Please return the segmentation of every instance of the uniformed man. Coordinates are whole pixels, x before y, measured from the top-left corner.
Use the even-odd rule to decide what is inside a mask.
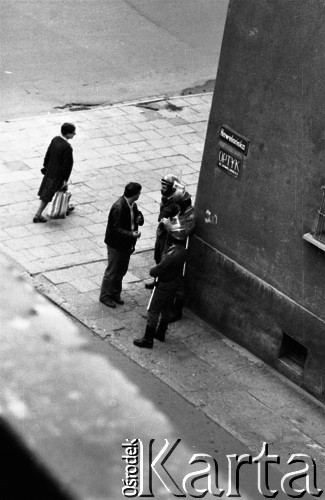
[[[134,344],[141,348],[153,348],[154,337],[162,342],[165,340],[165,334],[167,330],[169,319],[171,306],[174,300],[176,292],[179,288],[183,288],[183,271],[186,258],[186,249],[180,241],[168,234],[166,245],[166,249],[161,258],[160,262],[155,266],[150,269],[150,275],[156,279],[156,285],[150,300],[147,323],[144,336],[134,340]]]
[[[177,212],[174,216],[170,216],[162,219],[162,222],[169,233],[177,239],[181,241],[185,244],[186,240],[190,235],[193,231],[195,226],[194,211],[191,200],[191,195],[183,187],[183,190],[178,190],[174,195],[174,202],[177,208]]]
[[[193,231],[195,226],[194,211],[191,200],[191,196],[185,189],[177,191],[174,195],[174,200],[179,208],[178,214],[174,217],[167,218],[162,220],[166,229],[171,235],[175,239],[177,240],[186,247],[187,247],[188,238]],[[182,312],[184,304],[185,292],[183,283],[180,284],[176,291],[174,300],[171,307],[171,314],[169,320],[170,323],[182,319]],[[185,265],[184,267],[184,274],[185,272]]]
[[[154,253],[154,259],[157,265],[159,263],[166,244],[167,236],[167,232],[163,223],[160,222],[164,219],[175,216],[178,213],[179,209],[175,204],[174,200],[174,196],[177,191],[177,185],[179,185],[179,180],[174,174],[167,174],[161,181],[161,198],[160,209],[158,219],[158,225],[156,233],[156,237]],[[153,289],[155,285],[155,279],[154,281],[145,285],[145,288],[149,289]]]

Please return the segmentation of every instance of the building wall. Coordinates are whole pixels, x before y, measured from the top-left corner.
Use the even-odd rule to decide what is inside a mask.
[[[314,230],[322,194],[321,187],[325,182],[325,81],[325,10],[322,0],[230,0],[197,194],[196,207],[197,228],[189,249],[190,256],[187,274],[190,305],[196,312],[230,336],[272,364],[322,399],[325,351],[325,252],[303,240],[303,235]],[[303,366],[282,362],[283,332],[298,342],[307,353]],[[248,153],[219,136],[221,127],[229,128],[231,137],[248,144]],[[222,155],[224,165],[233,168],[229,171],[217,165]],[[296,350],[295,344],[288,349]]]

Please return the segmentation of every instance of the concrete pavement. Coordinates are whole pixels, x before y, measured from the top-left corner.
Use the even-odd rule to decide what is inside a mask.
[[[319,486],[324,486],[321,472],[325,467],[325,441],[324,406],[246,351],[230,341],[187,311],[183,320],[171,326],[165,344],[156,343],[152,352],[134,348],[132,340],[143,333],[149,293],[144,287],[153,258],[152,252],[160,195],[160,178],[168,172],[178,175],[195,199],[195,195],[212,95],[205,94],[156,101],[147,106],[129,103],[92,110],[40,116],[1,123],[0,250],[15,259],[25,270],[25,274],[42,293],[92,330],[94,334],[113,345],[153,374],[167,383],[198,408],[233,434],[256,454],[261,450],[263,441],[270,443],[270,452],[281,455],[280,470],[289,470],[286,461],[292,453],[305,453],[315,458],[319,472]],[[108,211],[113,201],[122,194],[124,185],[133,179],[144,185],[139,205],[145,216],[145,224],[125,280],[124,305],[111,310],[98,302],[99,289],[106,262],[106,251],[103,240]],[[64,121],[73,121],[77,127],[77,135],[73,141],[75,162],[70,189],[77,208],[66,220],[52,221],[45,224],[32,224],[32,218],[38,205],[37,192],[41,179],[40,168],[49,142]]]

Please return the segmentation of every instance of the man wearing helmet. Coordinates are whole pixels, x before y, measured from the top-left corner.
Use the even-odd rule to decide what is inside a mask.
[[[167,232],[163,223],[161,223],[162,219],[173,217],[178,213],[179,209],[174,200],[174,196],[177,191],[177,185],[179,185],[179,181],[177,177],[172,174],[167,174],[161,181],[161,196],[160,210],[158,218],[158,225],[156,233],[156,239],[154,253],[154,259],[157,265],[160,261],[166,244],[167,236]],[[155,281],[145,285],[145,288],[149,289],[153,289],[155,285]]]
[[[177,214],[168,218],[163,218],[162,221],[164,224],[166,229],[169,230],[173,237],[181,241],[185,242],[187,238],[192,232],[194,229],[195,224],[194,215],[194,208],[191,201],[191,196],[185,189],[181,190],[177,190],[174,195],[174,202],[178,208]]]
[[[162,219],[162,221],[168,233],[176,240],[180,243],[186,246],[189,235],[193,232],[195,225],[194,212],[194,208],[192,205],[190,194],[185,189],[176,191],[174,195],[174,200],[178,208],[178,212],[176,216]],[[182,317],[182,312],[184,303],[185,293],[183,280],[179,282],[179,284],[175,291],[175,296],[171,306],[171,314],[168,322],[174,322],[180,320]]]

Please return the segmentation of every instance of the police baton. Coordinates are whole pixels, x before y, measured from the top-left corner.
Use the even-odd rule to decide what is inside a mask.
[[[186,243],[185,247],[186,251],[188,249],[189,241],[189,237],[186,238]],[[186,260],[185,260],[183,268],[183,277],[185,276],[186,266]]]
[[[154,294],[156,289],[156,285],[158,281],[157,278],[155,278],[154,283],[154,287],[153,289],[148,303],[147,310],[149,310],[151,303],[153,299]]]

